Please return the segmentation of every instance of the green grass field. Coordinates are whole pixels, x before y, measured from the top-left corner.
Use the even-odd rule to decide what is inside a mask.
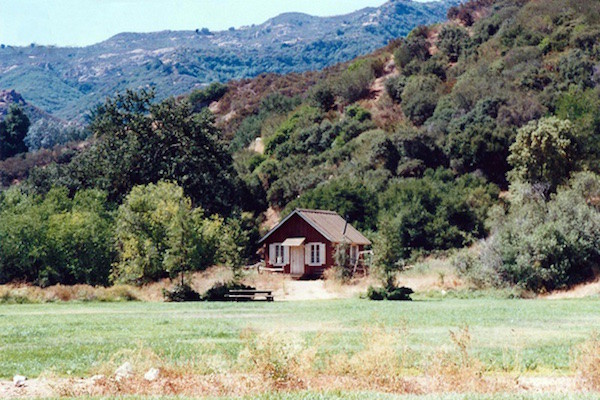
[[[568,373],[576,344],[590,338],[592,332],[600,327],[600,301],[596,299],[566,300],[505,300],[489,299],[398,302],[374,302],[354,300],[260,303],[190,303],[184,304],[162,303],[76,303],[0,306],[0,377],[9,378],[18,373],[32,378],[46,372],[61,376],[89,376],[118,353],[131,349],[153,350],[164,362],[174,365],[196,365],[203,370],[207,368],[227,369],[242,347],[241,333],[247,329],[275,332],[277,336],[303,338],[309,343],[319,341],[321,349],[326,352],[352,353],[363,347],[365,329],[375,324],[390,329],[407,330],[406,340],[413,355],[410,360],[415,366],[440,349],[452,347],[449,331],[468,325],[472,340],[471,353],[482,361],[490,373],[518,369],[522,373],[551,375]],[[199,365],[204,356],[213,357],[214,366]]]

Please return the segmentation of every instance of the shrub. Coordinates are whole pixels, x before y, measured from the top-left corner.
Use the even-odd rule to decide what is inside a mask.
[[[449,170],[440,169],[436,171],[427,170],[423,178],[419,179],[411,178],[398,180],[389,185],[388,189],[379,196],[380,209],[384,210],[380,215],[378,229],[382,237],[380,241],[389,243],[380,251],[375,251],[376,257],[384,257],[388,265],[410,258],[420,253],[426,253],[435,250],[442,250],[465,246],[486,235],[484,223],[489,209],[499,194],[498,188],[473,175],[464,175],[456,180]]]
[[[347,104],[353,103],[367,96],[370,91],[370,86],[375,76],[371,65],[365,60],[359,60],[348,67],[348,69],[341,74],[335,86],[337,94],[344,99]]]
[[[166,301],[171,302],[183,302],[200,301],[201,297],[199,293],[194,290],[190,285],[184,283],[175,285],[171,290],[166,289],[162,289],[162,294]]]
[[[347,282],[352,276],[352,267],[350,257],[350,246],[348,242],[344,241],[336,245],[334,253],[334,260],[335,264],[333,269],[335,273],[334,277],[338,280],[342,282]]]
[[[573,170],[578,151],[574,133],[574,128],[569,120],[561,120],[555,117],[547,117],[530,123],[519,130],[515,141],[510,147],[509,163],[515,168],[511,171],[511,178],[534,184],[540,184],[547,185],[550,191],[554,191],[558,185],[568,178],[569,173]]]
[[[403,69],[412,61],[425,61],[430,57],[429,48],[425,35],[416,33],[418,28],[415,29],[398,47],[394,52],[394,59],[397,66]]]
[[[319,107],[322,111],[326,112],[332,110],[335,105],[335,95],[334,91],[330,86],[325,84],[321,84],[316,86],[312,91],[310,95],[312,101],[315,106]]]
[[[380,301],[385,299],[387,291],[383,288],[378,288],[371,286],[370,286],[367,291],[367,298],[371,300],[373,300]]]
[[[370,120],[372,116],[370,112],[356,104],[347,108],[345,112],[347,116],[361,123]]]
[[[465,49],[470,45],[470,38],[466,29],[456,25],[445,25],[439,34],[437,44],[439,49],[443,54],[447,55],[449,60],[452,62],[456,62]]]
[[[578,346],[578,354],[575,363],[575,368],[585,387],[590,390],[595,391],[600,390],[600,338],[597,333],[594,333],[590,339]]]
[[[597,200],[600,193],[600,177],[591,173],[580,173],[572,178],[568,186],[560,187],[548,201],[544,194],[544,189],[537,189],[528,185],[511,185],[511,204],[508,214],[497,216],[493,235],[486,241],[482,251],[470,262],[464,263],[464,267],[469,275],[481,276],[477,272],[490,271],[497,277],[491,283],[496,286],[509,285],[536,292],[544,292],[567,287],[593,277],[595,267],[600,263],[600,208]]]
[[[386,80],[385,85],[386,91],[390,97],[397,103],[401,103],[402,99],[402,93],[405,87],[406,83],[406,78],[401,75],[393,77]]]
[[[203,301],[230,301],[224,296],[231,290],[255,290],[256,288],[239,283],[233,282],[228,282],[224,283],[216,283],[208,290],[201,297]]]
[[[436,76],[430,75],[428,76],[413,76],[409,78],[402,93],[402,109],[405,115],[416,125],[420,126],[433,115],[439,98],[439,90],[441,82]]]
[[[558,67],[562,83],[566,85],[573,84],[578,85],[582,88],[593,87],[593,83],[594,65],[587,55],[578,49],[574,49],[559,59]]]
[[[28,195],[16,187],[0,194],[0,283],[15,281],[29,282],[44,286],[60,283],[67,284],[83,283],[107,285],[111,264],[114,259],[113,238],[114,228],[105,193],[94,190],[83,190],[77,193],[73,199],[69,199],[67,190],[63,188],[54,188],[45,196]]]
[[[192,105],[196,111],[208,106],[212,101],[217,101],[223,97],[227,93],[228,89],[227,85],[222,84],[218,82],[214,82],[210,84],[210,85],[203,89],[193,91],[189,96],[189,100]]]
[[[388,288],[380,287],[376,287],[370,286],[367,291],[367,298],[371,300],[379,301],[383,300],[398,301],[412,301],[410,295],[414,293],[414,291],[407,287],[392,287]]]

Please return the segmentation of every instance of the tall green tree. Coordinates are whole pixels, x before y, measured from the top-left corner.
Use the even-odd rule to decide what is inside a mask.
[[[568,179],[570,172],[574,169],[577,159],[578,150],[573,127],[569,120],[562,120],[556,117],[549,117],[531,122],[519,130],[515,141],[510,147],[510,154],[507,161],[514,167],[510,174],[512,179],[532,184],[541,184],[547,186],[549,191],[553,192],[559,184]]]
[[[106,194],[95,190],[80,191],[73,200],[69,198],[65,188],[54,188],[44,196],[26,194],[18,188],[12,188],[0,195],[0,282],[23,281],[41,285],[86,283],[95,285],[100,284],[107,284],[111,265],[114,258],[112,216],[106,201]]]
[[[202,207],[209,214],[217,213],[227,215],[239,206],[238,187],[241,183],[236,175],[231,157],[219,140],[219,132],[214,124],[214,117],[207,109],[195,114],[188,102],[168,99],[158,104],[152,104],[154,95],[150,92],[129,92],[108,100],[94,112],[91,128],[96,138],[95,144],[74,159],[68,170],[69,180],[65,183],[75,190],[81,187],[97,187],[108,191],[111,200],[120,202],[134,186],[157,182],[161,180],[171,180],[177,182],[191,199],[194,205]]]
[[[187,272],[201,270],[212,264],[215,259],[221,221],[217,219],[205,219],[201,209],[192,207],[191,199],[184,195],[183,189],[175,183],[161,181],[156,184],[135,186],[127,196],[118,211],[116,219],[116,235],[118,254],[118,260],[113,269],[113,280],[126,282],[141,283],[165,277],[177,278]]]
[[[25,138],[30,125],[30,120],[19,105],[11,105],[8,113],[0,124],[0,161],[21,153],[27,152],[27,146],[25,143]]]

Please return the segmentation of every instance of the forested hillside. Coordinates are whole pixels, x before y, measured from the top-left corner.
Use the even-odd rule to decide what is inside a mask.
[[[158,99],[186,93],[195,88],[211,83],[256,76],[262,73],[286,73],[320,69],[372,51],[384,45],[391,39],[406,35],[415,25],[433,23],[443,20],[449,6],[458,0],[447,0],[425,3],[402,0],[393,0],[378,8],[368,8],[346,15],[331,17],[315,17],[298,13],[284,14],[260,24],[216,32],[200,27],[194,31],[167,31],[152,33],[123,33],[95,45],[79,48],[64,48],[49,46],[12,47],[9,42],[0,46],[0,89],[14,89],[23,95],[28,101],[58,117],[81,120],[85,112],[117,91],[154,87]]]
[[[37,283],[133,281],[142,282],[219,262],[238,267],[254,253],[253,245],[266,210],[285,214],[295,207],[333,209],[373,238],[377,269],[385,279],[426,254],[451,254],[458,271],[479,287],[513,287],[537,293],[562,288],[595,276],[600,264],[600,182],[598,158],[600,149],[600,4],[595,1],[475,0],[449,10],[447,23],[416,27],[410,34],[367,56],[317,72],[285,75],[265,75],[224,85],[216,84],[177,99],[156,102],[151,91],[130,92],[114,97],[95,110],[90,128],[95,138],[86,146],[55,163],[31,170],[27,180],[3,192],[0,198],[0,280],[26,279]],[[82,262],[77,252],[84,248],[112,261],[113,268]],[[117,243],[109,248],[87,233],[95,231]],[[88,260],[103,260],[99,255],[87,254]],[[82,275],[83,266],[94,269]]]

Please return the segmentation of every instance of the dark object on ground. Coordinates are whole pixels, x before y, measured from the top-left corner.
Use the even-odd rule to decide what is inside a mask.
[[[230,282],[224,283],[217,283],[210,289],[203,294],[202,300],[207,301],[228,301],[231,300],[225,297],[231,290],[255,290],[256,288],[238,283]]]
[[[172,290],[164,289],[162,290],[165,300],[171,302],[179,302],[200,301],[201,297],[199,293],[195,291],[192,287],[187,284],[179,284],[174,286]]]
[[[273,301],[272,291],[268,290],[229,290],[227,294],[225,294],[225,298],[231,301]]]
[[[378,300],[376,301],[385,300],[411,301],[410,295],[415,292],[412,289],[407,287],[377,288],[370,286],[367,291],[367,298],[371,300]]]

